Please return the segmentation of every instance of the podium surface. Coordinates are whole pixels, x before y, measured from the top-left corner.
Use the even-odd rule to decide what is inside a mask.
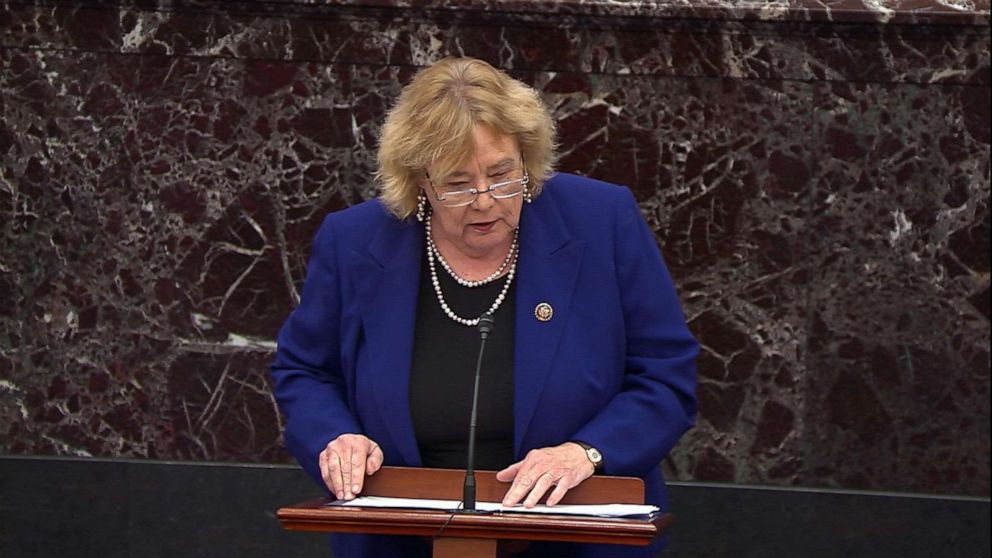
[[[347,506],[329,506],[330,498],[319,498],[278,509],[277,516],[286,530],[420,536],[434,538],[433,557],[438,558],[496,557],[499,549],[498,541],[547,541],[631,545],[647,545],[675,519],[672,514],[664,513],[642,518],[622,518],[506,512],[488,513],[470,513],[420,509]],[[368,496],[461,500],[464,470],[385,467],[367,480],[361,495]],[[568,492],[562,504],[643,504],[643,481],[635,478],[593,476]],[[509,484],[497,482],[493,471],[476,471],[478,501],[500,501]]]

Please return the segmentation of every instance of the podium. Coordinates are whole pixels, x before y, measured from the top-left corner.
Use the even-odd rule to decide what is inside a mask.
[[[554,541],[630,545],[647,545],[675,520],[672,514],[664,513],[645,518],[611,518],[584,516],[518,513],[514,512],[479,514],[417,509],[328,506],[329,498],[318,498],[278,509],[277,516],[285,530],[421,536],[433,539],[433,558],[495,558],[524,541]],[[365,480],[362,496],[461,500],[465,470],[385,467]],[[566,494],[562,504],[644,504],[644,487],[641,478],[592,476]],[[510,485],[497,481],[493,471],[476,471],[477,501],[499,502]]]

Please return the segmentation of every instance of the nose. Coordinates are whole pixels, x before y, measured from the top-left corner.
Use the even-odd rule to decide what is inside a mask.
[[[482,187],[477,189],[478,192],[472,205],[477,207],[479,209],[483,210],[495,203],[496,199],[491,194],[492,192],[489,184],[483,181]]]

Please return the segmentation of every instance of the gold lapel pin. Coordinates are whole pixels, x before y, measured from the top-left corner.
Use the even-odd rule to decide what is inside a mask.
[[[536,318],[540,321],[545,322],[550,321],[553,316],[554,311],[552,307],[549,303],[545,302],[540,302],[535,308],[534,314]]]

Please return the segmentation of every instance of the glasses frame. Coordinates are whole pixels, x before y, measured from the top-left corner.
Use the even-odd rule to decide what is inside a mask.
[[[489,185],[483,189],[471,188],[464,190],[449,192],[443,194],[439,192],[429,174],[426,175],[429,183],[434,193],[435,200],[442,203],[446,207],[462,207],[470,205],[478,199],[479,194],[488,193],[496,200],[510,199],[523,194],[526,190],[529,183],[529,175],[525,166],[521,159],[521,165],[524,174],[522,178],[505,181]],[[468,201],[456,203],[445,203],[450,195],[470,194],[472,197]],[[520,191],[509,194],[500,194],[499,190],[517,183],[521,184],[523,187]]]

